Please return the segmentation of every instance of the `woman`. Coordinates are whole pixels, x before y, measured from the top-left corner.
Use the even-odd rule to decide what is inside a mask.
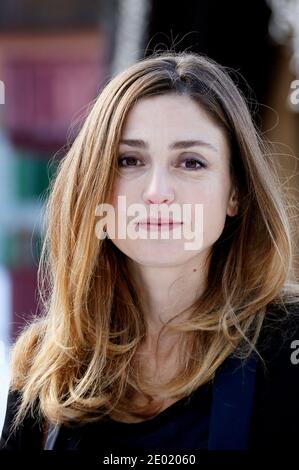
[[[94,104],[80,132],[59,167],[48,201],[48,224],[39,272],[44,314],[25,328],[13,348],[11,363],[12,375],[1,447],[8,449],[71,449],[118,448],[142,450],[246,449],[294,447],[297,433],[299,378],[299,368],[296,364],[296,342],[299,338],[299,289],[292,277],[294,250],[290,220],[293,215],[274,168],[273,156],[254,127],[246,102],[225,70],[213,61],[195,54],[163,52],[141,60],[109,81]],[[129,210],[136,206],[141,210],[133,221],[134,231],[140,236],[120,236],[118,228],[130,226]],[[98,226],[102,203],[114,209]],[[186,248],[188,233],[196,236],[192,248]],[[162,207],[164,213],[150,211]],[[172,205],[177,210],[170,216]]]

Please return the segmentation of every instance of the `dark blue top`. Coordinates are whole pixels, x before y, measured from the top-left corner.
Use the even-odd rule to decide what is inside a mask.
[[[45,448],[57,450],[84,450],[97,449],[105,452],[111,450],[159,451],[170,452],[174,451],[215,450],[246,450],[248,446],[253,402],[255,389],[256,363],[256,357],[254,353],[245,363],[233,355],[227,358],[217,372],[213,381],[201,386],[189,396],[183,398],[167,408],[153,418],[137,423],[124,423],[115,421],[109,418],[99,422],[71,428],[63,426],[50,430]]]
[[[110,450],[158,451],[170,452],[183,450],[187,452],[206,449],[211,450],[248,450],[251,427],[252,411],[255,393],[256,371],[256,357],[253,353],[245,363],[233,355],[227,358],[217,370],[214,379],[207,384],[201,386],[190,395],[179,400],[154,417],[138,423],[124,423],[115,421],[110,418],[93,423],[81,424],[70,426],[50,424],[44,448],[48,450],[86,450],[106,453]],[[16,411],[18,392],[10,392],[8,399],[7,412],[3,432],[1,438],[0,447],[6,449],[40,449],[41,441],[41,431],[32,417],[28,416],[24,424],[26,432],[22,433],[22,429],[14,436],[9,435],[9,426]]]
[[[124,448],[128,450],[143,451],[183,451],[208,449],[209,426],[212,397],[212,387],[209,383],[196,389],[192,394],[177,401],[154,417],[138,423],[127,423],[115,421],[109,418],[97,423],[82,426],[77,430],[64,428],[60,430],[55,449],[59,449],[60,443],[64,451],[73,449],[84,450],[100,448],[105,451]]]
[[[208,423],[208,450],[281,450],[294,451],[298,445],[298,428],[297,424],[299,415],[298,397],[299,393],[298,367],[291,360],[293,341],[299,338],[299,304],[295,304],[295,309],[284,315],[285,311],[271,309],[259,337],[257,348],[266,363],[264,365],[254,353],[245,363],[232,354],[217,370],[211,386],[212,401]],[[133,444],[133,431],[135,435],[134,445],[149,447],[155,445],[154,428],[158,434],[164,428],[164,444],[160,444],[161,436],[158,445],[165,446],[172,439],[177,439],[176,448],[181,448],[186,442],[191,445],[194,434],[198,436],[198,445],[204,448],[206,444],[206,435],[203,410],[199,411],[204,402],[202,394],[203,388],[199,389],[190,396],[175,403],[156,417],[141,423],[95,423],[70,429],[63,425],[56,426],[50,423],[48,435],[44,447],[50,450],[83,448],[95,452],[102,452],[101,444],[103,437],[114,446],[121,440],[124,446]],[[7,450],[40,450],[42,443],[42,432],[34,417],[29,414],[15,434],[11,435],[9,431],[17,410],[21,391],[9,391],[6,416],[0,442],[0,448]],[[183,427],[185,418],[194,426]],[[190,410],[193,402],[193,419]]]

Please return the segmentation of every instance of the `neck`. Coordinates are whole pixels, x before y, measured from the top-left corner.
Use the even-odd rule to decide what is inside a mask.
[[[189,307],[203,292],[206,286],[207,268],[202,252],[198,257],[193,257],[190,261],[182,265],[172,266],[168,267],[162,266],[144,266],[129,259],[129,268],[140,290],[146,314],[146,319],[149,335],[155,337],[163,327],[163,323],[173,318],[181,312]],[[180,321],[187,318],[190,312],[186,311],[176,319]]]

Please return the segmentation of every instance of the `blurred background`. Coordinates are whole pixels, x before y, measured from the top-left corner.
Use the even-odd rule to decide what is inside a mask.
[[[275,161],[288,190],[298,199],[299,179],[297,157],[299,150],[299,105],[291,96],[295,79],[299,80],[299,0],[253,0],[249,2],[205,0],[77,0],[1,0],[0,33],[0,432],[3,424],[9,375],[8,364],[10,348],[22,328],[39,309],[36,278],[43,231],[43,213],[49,181],[59,161],[74,138],[86,113],[87,106],[98,94],[109,78],[141,58],[157,50],[168,48],[177,51],[187,50],[202,53],[235,71],[231,75],[246,96],[256,124],[268,139],[276,143]]]

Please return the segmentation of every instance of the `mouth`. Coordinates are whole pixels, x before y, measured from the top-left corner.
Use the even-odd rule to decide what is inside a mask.
[[[167,218],[163,219],[162,217],[157,217],[159,218],[152,218],[142,219],[137,222],[140,224],[161,225],[181,224],[184,222],[177,220],[173,220],[173,218],[165,219]]]
[[[140,225],[160,225],[158,226],[165,225],[180,225],[183,223],[179,222],[171,222],[165,223],[149,222],[139,222]]]
[[[166,229],[171,230],[182,225],[182,222],[167,222],[162,223],[158,222],[139,222],[138,225],[139,226],[144,229],[151,230],[155,229],[162,230]]]

